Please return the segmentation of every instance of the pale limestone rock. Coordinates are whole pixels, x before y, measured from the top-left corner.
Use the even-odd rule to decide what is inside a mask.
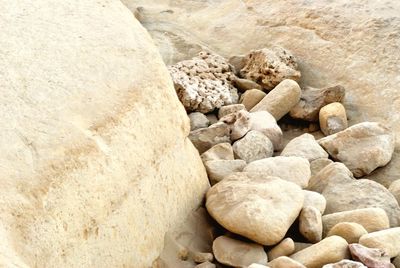
[[[235,155],[237,158],[245,160],[248,163],[265,158],[272,157],[274,150],[272,142],[265,135],[258,131],[252,130],[247,133],[243,138],[235,142],[232,147]]]
[[[282,180],[278,178],[258,174],[244,173],[237,173],[226,178],[214,186],[207,192],[206,199],[206,207],[211,216],[220,224],[228,230],[234,233],[244,236],[263,245],[273,245],[279,242],[284,236],[289,228],[298,216],[303,204],[304,197],[300,187],[293,183]]]
[[[390,193],[394,196],[399,204],[400,204],[400,179],[398,180],[396,180],[391,183],[388,189]]]
[[[326,200],[324,196],[319,193],[313,191],[303,190],[304,196],[304,201],[303,208],[310,206],[315,208],[319,210],[322,216],[324,213],[326,206]]]
[[[189,138],[195,147],[196,147],[200,154],[204,153],[206,151],[212,147],[217,144],[222,143],[230,142],[230,126],[222,122],[217,123],[212,125],[207,128],[198,129],[190,132]]]
[[[286,79],[281,82],[271,91],[256,105],[249,111],[253,112],[262,111],[267,111],[273,115],[276,120],[280,119],[292,109],[298,102],[300,98],[301,90],[299,86],[294,80]]]
[[[334,102],[322,107],[319,113],[319,122],[321,130],[326,136],[334,134],[339,132],[345,130],[348,126],[346,111],[343,105],[338,102]]]
[[[207,261],[208,262],[204,262],[195,266],[195,268],[216,268],[216,265],[212,263]]]
[[[320,212],[317,208],[310,206],[306,207],[304,207],[301,212],[299,218],[299,228],[300,234],[302,234],[309,242],[314,243],[319,242],[322,238],[322,232],[323,230],[321,213]]]
[[[336,262],[346,258],[349,256],[348,249],[348,243],[342,238],[338,236],[332,236],[324,239],[319,242],[296,253],[290,256],[293,260],[301,263],[308,268],[319,268],[326,264]]]
[[[249,130],[250,132],[251,126],[250,113],[245,110],[240,110],[240,111],[233,113],[227,115],[221,118],[219,121],[229,125],[230,131],[230,139],[233,141],[237,140],[243,137]]]
[[[336,224],[343,222],[353,222],[357,223],[361,225],[365,228],[367,232],[372,232],[381,230],[389,228],[389,220],[384,210],[380,208],[365,208],[363,209],[359,209],[334,213],[322,216],[322,219],[324,231],[325,234],[329,232]]]
[[[233,104],[229,105],[223,106],[219,109],[218,114],[218,118],[220,118],[220,119],[225,116],[229,114],[235,113],[241,110],[246,110],[244,105],[242,104]]]
[[[376,268],[392,268],[393,266],[390,262],[390,258],[386,253],[386,252],[380,249],[374,248],[369,248],[364,246],[360,244],[355,244],[355,243],[349,245],[349,249],[353,259],[357,261],[359,261],[366,265],[367,267]]]
[[[337,86],[322,88],[324,89],[319,89],[306,86],[302,89],[301,96],[299,103],[290,111],[290,115],[292,118],[304,120],[314,122],[319,120],[319,112],[321,108],[328,104],[335,102],[341,102],[345,95],[345,90],[343,86],[337,85]]]
[[[243,104],[248,111],[250,110],[263,99],[266,95],[267,94],[262,91],[257,89],[252,89],[248,90],[242,94],[239,100],[239,103]]]
[[[375,232],[369,233],[364,235],[359,239],[359,243],[364,246],[371,248],[378,248],[384,250],[388,255],[391,258],[398,256],[400,253],[400,227],[395,227],[397,228],[392,228]]]
[[[330,164],[334,162],[333,161],[327,158],[320,158],[315,160],[314,160],[310,162],[311,176],[314,176],[316,174],[325,167]]]
[[[294,253],[295,248],[294,241],[290,238],[284,238],[280,243],[275,246],[269,251],[267,253],[269,262],[279,257],[284,256],[288,256]]]
[[[213,111],[215,108],[219,108],[224,105],[235,103],[238,101],[237,89],[230,83],[235,77],[233,70],[224,58],[214,53],[202,51],[198,56],[191,59],[182,61],[169,67],[169,71],[173,80],[176,92],[181,102],[188,111],[196,111],[206,113]]]
[[[212,262],[214,258],[213,254],[208,252],[194,252],[192,257],[194,261],[195,262],[197,263]]]
[[[213,245],[213,252],[216,259],[221,263],[229,266],[246,268],[253,263],[263,264],[267,264],[268,258],[262,246],[258,244],[254,243],[245,242],[238,240],[225,236],[220,236],[214,240]]]
[[[328,185],[344,184],[355,180],[351,172],[344,164],[338,162],[334,162],[329,164],[323,168],[316,174],[311,177],[309,181],[309,184],[307,189],[321,193],[323,192]]]
[[[235,86],[242,91],[246,91],[249,90],[256,89],[261,91],[262,90],[262,86],[251,80],[239,78],[235,78],[234,81],[233,80]]]
[[[345,239],[349,244],[354,243],[358,243],[361,236],[362,236],[368,233],[362,225],[354,222],[339,222],[339,223],[332,227],[327,234],[327,236],[337,235]]]
[[[284,180],[292,182],[302,187],[303,188],[307,187],[310,176],[310,167],[309,163],[306,159],[299,157],[289,156],[291,157],[278,156],[276,157],[266,158],[249,163],[244,169],[245,172],[259,172],[264,174],[267,176],[273,176],[278,177]]]
[[[267,136],[273,144],[274,148],[274,150],[281,150],[282,148],[283,134],[281,129],[278,125],[274,117],[269,113],[265,111],[261,111],[259,112],[251,112],[250,115],[251,126],[251,130],[255,130],[260,132]]]
[[[240,160],[236,159],[237,160],[212,160],[204,162],[205,167],[209,178],[212,183],[216,183],[222,180],[227,176],[235,172],[241,172],[244,168],[246,166],[246,162],[244,160]]]
[[[360,177],[368,174],[377,168],[386,165],[391,159],[394,150],[395,140],[394,133],[388,128],[381,123],[371,122],[364,122],[350,127],[345,130],[326,137],[319,140],[319,144],[335,159],[342,162],[351,170],[355,177]]]
[[[291,140],[285,147],[282,151],[280,155],[283,156],[296,156],[305,158],[311,162],[317,159],[323,158],[327,159],[329,155],[316,141],[313,135],[306,133]]]
[[[276,46],[270,49],[265,48],[251,51],[244,59],[244,65],[240,72],[241,76],[256,82],[261,85],[266,89],[271,90],[283,80],[288,79],[299,80],[301,75],[298,69],[296,60],[290,52],[280,47]]]
[[[272,268],[306,268],[304,265],[290,258],[285,256],[280,256],[282,257],[277,258],[267,264]]]
[[[363,264],[364,263],[348,260],[343,260],[338,262],[324,265],[322,268],[369,268]]]
[[[201,128],[207,128],[210,124],[210,123],[208,119],[203,113],[197,112],[192,112],[194,113],[190,113],[188,116],[190,120],[190,127],[191,131]]]
[[[230,143],[224,142],[226,143],[220,143],[215,145],[206,151],[201,155],[201,158],[204,162],[212,160],[234,160],[234,154],[233,149]]]

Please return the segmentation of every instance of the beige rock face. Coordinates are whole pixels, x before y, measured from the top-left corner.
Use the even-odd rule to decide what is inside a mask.
[[[330,164],[329,164],[323,168],[316,174],[311,177],[309,183],[308,189],[314,191],[321,193],[325,190],[325,188],[332,184],[333,185],[338,185],[347,183],[355,180],[350,170],[343,164],[339,162],[335,162]]]
[[[237,173],[227,177],[219,183],[215,185],[207,192],[206,201],[206,206],[208,211],[213,218],[224,227],[230,231],[248,238],[263,245],[273,245],[279,242],[284,236],[289,228],[298,216],[303,204],[304,197],[300,187],[293,183],[285,181],[275,177],[265,176],[260,176],[259,174],[243,173]]]
[[[263,99],[266,95],[267,94],[262,91],[257,89],[251,89],[242,94],[240,98],[239,102],[244,105],[247,110],[250,110]]]
[[[327,159],[329,155],[316,141],[314,137],[310,134],[306,133],[302,135],[291,140],[285,147],[281,152],[281,156],[296,156],[305,158],[311,162],[317,159],[323,158]]]
[[[275,246],[267,253],[268,257],[268,260],[271,261],[279,257],[284,256],[288,256],[294,253],[295,248],[294,241],[290,238],[284,238],[280,243]]]
[[[213,160],[204,162],[204,164],[206,168],[208,176],[211,182],[214,183],[218,182],[222,180],[227,176],[235,172],[239,172],[243,170],[247,163],[243,160],[236,159],[234,160]]]
[[[325,167],[330,164],[334,162],[333,161],[327,158],[320,158],[315,160],[314,160],[310,162],[311,176],[314,176],[316,174]]]
[[[149,36],[132,15],[119,1],[31,1],[1,1],[0,73],[0,111],[3,122],[0,128],[0,267],[149,267],[162,250],[164,234],[179,224],[201,201],[208,184],[204,168],[196,151],[188,139],[189,121],[175,93],[169,74]]]
[[[314,207],[319,210],[321,214],[323,214],[325,210],[326,206],[326,200],[324,196],[316,192],[305,190],[303,190],[304,196],[304,201],[303,208],[310,206]]]
[[[398,256],[400,253],[400,227],[395,227],[397,228],[392,228],[375,232],[370,233],[362,236],[359,241],[360,244],[371,248],[378,248],[384,250],[389,256],[391,258]]]
[[[234,156],[233,149],[230,143],[224,142],[226,143],[220,143],[216,145],[215,145],[201,155],[201,158],[204,162],[212,160],[234,160]]]
[[[314,243],[319,242],[322,238],[322,234],[323,228],[321,214],[320,212],[317,208],[310,206],[303,208],[299,216],[299,230],[300,232],[309,242]]]
[[[322,107],[319,113],[319,122],[321,130],[325,135],[331,135],[341,131],[345,130],[348,126],[346,111],[343,105],[338,102],[334,102]]]
[[[256,89],[262,92],[262,86],[251,80],[240,78],[235,78],[234,81],[233,80],[235,86],[239,89],[243,91],[247,91],[249,90]],[[243,65],[242,67],[244,67]]]
[[[368,233],[363,226],[357,223],[353,222],[340,222],[331,228],[327,235],[328,236],[336,235],[341,237],[345,239],[349,244],[354,243],[358,243],[361,236],[362,236]]]

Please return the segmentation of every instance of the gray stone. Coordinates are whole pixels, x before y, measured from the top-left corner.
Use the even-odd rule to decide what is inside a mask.
[[[207,128],[198,129],[190,132],[189,137],[195,147],[196,147],[200,154],[206,151],[212,147],[217,144],[226,142],[230,142],[230,128],[226,123],[220,122],[210,126]]]
[[[246,162],[243,160],[210,160],[212,161],[208,161],[204,162],[210,181],[214,184],[222,180],[227,176],[235,172],[241,172],[244,168],[246,166]]]
[[[197,112],[192,112],[194,113],[190,113],[188,116],[190,120],[190,127],[191,131],[201,128],[207,128],[210,124],[210,123],[208,119],[203,113]]]
[[[235,142],[232,147],[235,155],[237,158],[245,160],[248,163],[257,160],[270,157],[273,155],[274,150],[272,142],[265,135],[258,131],[252,130],[247,133],[243,138]]]

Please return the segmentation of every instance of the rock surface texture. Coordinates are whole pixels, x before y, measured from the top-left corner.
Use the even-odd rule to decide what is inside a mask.
[[[189,130],[189,120],[175,93],[168,71],[150,37],[128,9],[118,1],[27,1],[1,1],[0,70],[0,111],[3,122],[0,127],[0,239],[0,267],[149,267],[163,248],[164,233],[178,225],[201,201],[208,186],[207,176],[201,161],[187,137]]]

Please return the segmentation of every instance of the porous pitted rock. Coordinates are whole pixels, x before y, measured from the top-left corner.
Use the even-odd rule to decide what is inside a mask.
[[[328,104],[335,102],[341,102],[345,95],[345,90],[343,86],[337,85],[338,86],[329,87],[321,89],[314,88],[306,86],[302,90],[300,100],[296,106],[290,111],[290,115],[292,118],[315,122],[319,120],[319,112],[322,107]]]
[[[355,177],[360,177],[368,174],[377,168],[386,165],[391,159],[394,150],[395,140],[394,133],[387,127],[380,123],[372,122],[364,122],[352,126],[342,131],[318,140],[319,144],[335,159],[342,162],[351,170]]]
[[[210,124],[210,123],[208,119],[203,113],[197,112],[192,112],[194,113],[190,113],[188,116],[190,120],[190,130],[192,131],[201,128],[207,128]]]
[[[212,160],[234,160],[234,154],[233,149],[230,143],[224,142],[225,143],[220,143],[215,145],[203,153],[201,156],[202,161],[204,162]]]
[[[209,178],[212,183],[216,183],[222,180],[227,176],[235,172],[241,172],[244,168],[246,166],[246,162],[243,160],[236,159],[234,160],[213,160],[204,162],[207,172]]]
[[[384,210],[380,208],[365,208],[363,209],[359,209],[328,214],[322,216],[323,230],[325,234],[329,232],[336,224],[343,222],[353,222],[357,223],[361,225],[365,228],[367,232],[372,232],[381,230],[386,229],[390,227],[388,216]]]
[[[333,161],[327,158],[320,158],[315,160],[314,160],[310,162],[311,176],[314,176],[316,174],[325,167],[330,164],[334,162]]]
[[[398,256],[400,253],[400,227],[396,227],[370,233],[364,235],[359,239],[359,243],[364,246],[371,248],[378,248],[384,250],[389,256],[391,258]]]
[[[240,78],[235,78],[233,82],[236,87],[241,90],[244,91],[255,89],[259,90],[260,91],[262,90],[262,86],[251,80]]]
[[[324,265],[322,268],[369,268],[363,264],[364,263],[348,260],[343,260],[338,262]]]
[[[298,102],[300,98],[301,90],[298,84],[294,80],[286,79],[281,82],[271,91],[256,105],[249,111],[253,112],[262,111],[267,111],[273,115],[276,120],[280,119],[292,109]]]
[[[273,245],[279,242],[284,236],[289,228],[297,217],[303,205],[304,195],[300,187],[293,183],[274,177],[264,175],[247,173],[237,173],[227,177],[223,180],[209,189],[206,196],[206,207],[211,216],[219,223],[228,230],[246,237],[263,245]]]
[[[179,62],[174,65],[168,67],[170,73],[178,96],[187,111],[196,111],[206,113],[213,111],[215,108],[219,108],[224,105],[229,105],[238,101],[238,96],[236,88],[232,84],[232,80],[236,77],[231,67],[224,58],[214,53],[202,51],[197,57]]]
[[[273,144],[274,148],[274,150],[281,150],[282,148],[283,134],[281,129],[278,125],[274,117],[269,113],[265,111],[261,111],[259,112],[251,112],[250,115],[251,126],[251,130],[255,130],[260,132],[267,136]]]
[[[275,46],[270,49],[265,48],[258,50],[253,50],[244,57],[244,65],[240,72],[240,76],[256,82],[266,89],[271,90],[281,82],[286,79],[292,79],[297,81],[300,79],[301,75],[297,65],[296,59],[294,57],[289,51],[277,46]]]
[[[306,268],[304,265],[286,256],[282,256],[278,258],[277,258],[267,264],[272,268]]]
[[[263,264],[267,264],[268,260],[267,254],[265,252],[263,246],[255,243],[251,243],[238,240],[225,236],[220,236],[215,239],[212,246],[214,255],[217,260],[221,263],[229,266],[236,267],[241,267],[246,268],[253,263]]]
[[[305,158],[311,162],[312,161],[318,159],[323,158],[327,159],[329,155],[316,141],[313,135],[306,133],[291,140],[285,147],[282,151],[280,155],[283,156],[296,156]]]
[[[229,105],[223,106],[219,109],[218,114],[218,118],[220,118],[220,119],[225,116],[232,113],[235,113],[241,110],[246,110],[244,105],[242,104],[233,104]]]
[[[275,246],[269,251],[267,253],[269,262],[279,257],[284,256],[288,256],[294,253],[295,248],[294,241],[290,238],[284,238],[280,243]]]
[[[267,176],[273,176],[278,177],[284,180],[292,182],[302,187],[303,188],[307,187],[310,176],[310,166],[308,161],[304,158],[292,156],[288,157],[281,156],[277,156],[254,161],[248,164],[244,169],[245,172],[259,172],[264,174]]]
[[[390,193],[394,196],[399,204],[400,204],[400,179],[398,180],[396,180],[391,183],[388,189]]]
[[[310,242],[313,243],[319,242],[322,238],[322,230],[323,232],[322,220],[320,211],[317,208],[310,206],[303,208],[299,216],[299,228],[300,234]]]
[[[230,131],[230,139],[233,141],[237,140],[243,137],[251,128],[251,126],[250,113],[245,110],[240,110],[240,111],[233,113],[227,115],[221,118],[220,121],[225,123],[229,125]]]
[[[296,253],[290,256],[293,260],[301,263],[308,268],[319,268],[326,264],[336,262],[346,258],[349,256],[348,247],[348,243],[342,238],[338,236],[332,236],[324,239],[319,242]]]
[[[349,244],[352,243],[358,243],[361,236],[362,236],[368,233],[362,225],[354,222],[340,222],[331,228],[327,234],[327,236],[329,236],[336,235],[344,238]]]
[[[324,213],[326,206],[326,200],[324,196],[319,193],[313,191],[303,190],[304,195],[304,199],[303,208],[310,206],[314,207],[319,210],[321,214],[325,214]]]
[[[263,99],[266,95],[267,94],[262,91],[257,89],[250,89],[252,90],[248,90],[242,94],[239,100],[239,103],[243,104],[248,111],[250,110]]]
[[[320,170],[317,174],[313,175],[310,179],[309,184],[307,189],[321,193],[322,193],[327,186],[331,184],[341,184],[346,183],[350,181],[355,180],[351,172],[344,164],[338,162],[334,162],[329,164]]]
[[[235,155],[237,158],[245,160],[248,163],[252,162],[256,160],[267,158],[272,156],[274,152],[273,144],[263,133],[253,130],[247,133],[243,138],[235,142],[232,147]]]
[[[222,122],[219,122],[212,125],[207,128],[198,129],[190,132],[189,138],[193,144],[201,154],[209,149],[215,145],[221,143],[230,142],[230,126]]]
[[[349,245],[349,249],[353,259],[356,261],[359,261],[366,265],[367,267],[372,268],[391,268],[393,267],[390,261],[390,257],[386,254],[386,252],[380,249],[366,247],[360,244],[359,244],[354,243]]]
[[[321,131],[327,136],[342,131],[348,127],[347,117],[345,108],[342,104],[338,102],[334,102],[327,105],[321,108],[319,115],[319,122]]]

